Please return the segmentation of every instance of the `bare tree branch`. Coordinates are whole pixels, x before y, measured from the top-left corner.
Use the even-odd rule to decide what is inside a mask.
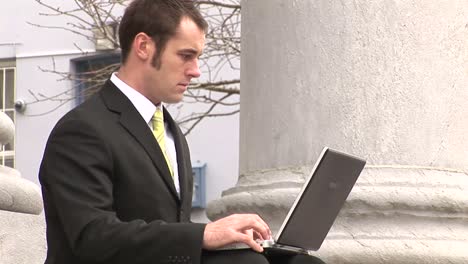
[[[188,114],[177,119],[180,124],[186,127],[185,134],[189,133],[203,120],[207,118],[227,116],[237,114],[239,110],[240,81],[239,77],[240,53],[240,12],[241,8],[240,0],[206,0],[204,1],[195,1],[209,25],[209,29],[206,35],[205,51],[200,59],[201,69],[205,76],[203,81],[195,82],[190,85],[183,102],[205,105],[200,112]],[[41,6],[50,12],[40,12],[42,16],[65,18],[66,23],[62,25],[46,25],[28,22],[32,26],[49,29],[59,29],[78,35],[95,44],[101,41],[111,43],[115,49],[120,48],[115,30],[121,18],[115,11],[117,7],[125,7],[130,0],[73,0],[74,6],[69,9],[51,5],[45,0],[34,0]],[[57,107],[43,114],[49,113],[62,105],[67,101],[78,98],[86,98],[97,91],[109,77],[110,73],[118,70],[119,64],[113,64],[90,69],[83,73],[63,72],[56,70],[54,61],[53,69],[40,68],[41,71],[55,74],[61,78],[57,81],[69,80],[73,83],[72,88],[59,94],[48,96],[41,94],[34,94],[30,91],[34,99],[30,104],[48,101],[56,101],[61,103]],[[231,73],[228,81],[223,75],[228,69]],[[83,50],[74,42],[74,46],[85,54]],[[76,89],[79,87],[85,87],[85,89]]]
[[[190,118],[183,119],[178,122],[181,126],[182,125],[191,121],[194,121],[194,123],[188,127],[185,133],[185,134],[189,134],[195,127],[197,125],[201,122],[204,118],[209,117],[224,115],[224,116],[229,115],[235,114],[237,112],[233,113],[229,113],[219,114],[214,115],[210,113],[214,110],[218,103],[214,102],[216,103],[212,103],[208,110],[203,113],[199,114],[194,114],[193,117],[188,117]],[[219,100],[222,101],[232,95],[228,94]]]
[[[207,5],[211,7],[217,6],[227,8],[240,9],[240,3],[238,4],[227,4],[223,2],[215,1],[197,1],[197,4],[200,5]],[[234,2],[236,2],[235,0]]]
[[[58,29],[68,31],[75,34],[85,37],[88,40],[95,42],[94,38],[91,36],[81,32],[65,27],[57,26],[46,26],[32,23],[28,22],[26,22],[30,25],[41,28],[52,29]]]

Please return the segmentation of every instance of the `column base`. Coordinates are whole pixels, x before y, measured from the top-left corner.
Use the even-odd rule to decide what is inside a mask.
[[[441,169],[389,166],[368,166],[364,170],[317,255],[328,263],[357,263],[362,264],[397,263],[468,263],[468,195],[468,175],[462,172]],[[237,186],[224,192],[222,198],[209,204],[207,212],[208,217],[213,220],[234,213],[257,213],[268,222],[273,232],[277,231],[299,191],[311,168],[298,168],[282,169],[256,172],[240,176]]]

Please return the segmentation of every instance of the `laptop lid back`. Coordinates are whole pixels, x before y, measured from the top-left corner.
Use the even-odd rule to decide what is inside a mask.
[[[324,148],[320,157],[290,210],[277,235],[276,242],[279,244],[302,248],[309,250],[318,250],[322,244],[324,240],[365,165],[365,160],[343,153],[328,148]]]

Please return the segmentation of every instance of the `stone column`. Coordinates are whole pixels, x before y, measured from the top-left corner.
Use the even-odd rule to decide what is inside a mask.
[[[323,146],[327,146],[366,158],[368,164],[318,254],[328,263],[468,263],[468,103],[468,2],[460,0],[396,1],[321,1],[243,0],[242,5],[242,26],[240,174],[236,187],[225,191],[222,198],[209,204],[208,213],[211,220],[235,212],[258,212],[277,230]]]

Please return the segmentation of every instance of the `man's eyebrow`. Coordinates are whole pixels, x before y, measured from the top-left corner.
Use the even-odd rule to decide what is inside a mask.
[[[198,55],[196,54],[200,55],[203,53],[198,51],[198,50],[190,48],[185,48],[187,49],[182,49],[178,52],[185,53],[189,53],[193,55]]]

